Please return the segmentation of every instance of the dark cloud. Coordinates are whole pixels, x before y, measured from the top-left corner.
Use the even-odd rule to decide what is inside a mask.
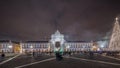
[[[50,39],[51,34],[53,34],[57,29],[61,30],[59,31],[64,34],[66,39],[69,40],[99,40],[112,30],[113,25],[114,21],[114,18],[119,15],[120,11],[120,4],[119,0],[18,0],[7,0],[9,1],[4,0],[0,2],[0,39],[7,39],[26,40],[46,40]]]

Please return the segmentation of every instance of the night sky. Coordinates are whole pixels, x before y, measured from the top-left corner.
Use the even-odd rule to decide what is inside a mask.
[[[99,40],[108,35],[110,35],[111,31],[112,31],[113,25],[115,21],[115,17],[120,15],[120,4],[119,0],[1,0],[0,3],[0,40],[24,40],[22,41],[29,40],[38,41],[49,40],[51,35],[52,34],[58,29],[61,33],[65,35],[65,39],[68,41],[74,41],[93,40]]]

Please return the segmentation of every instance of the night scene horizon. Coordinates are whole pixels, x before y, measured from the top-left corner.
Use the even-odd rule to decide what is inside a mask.
[[[22,41],[29,40],[38,41],[49,40],[51,35],[52,34],[57,30],[58,30],[63,34],[65,35],[65,39],[69,41],[77,41],[84,40],[88,41],[93,40],[100,40],[104,37],[111,34],[111,33],[114,23],[116,17],[119,16],[120,12],[120,5],[118,0],[115,1],[111,0],[16,0],[13,0],[9,1],[1,1],[0,4],[0,40],[24,40]]]
[[[118,0],[1,0],[0,3],[0,68],[120,68],[120,1]]]

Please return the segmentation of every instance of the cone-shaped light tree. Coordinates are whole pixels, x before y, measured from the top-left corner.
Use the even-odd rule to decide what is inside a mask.
[[[120,51],[120,29],[119,20],[120,19],[116,18],[115,22],[112,33],[109,44],[109,50],[114,51]]]

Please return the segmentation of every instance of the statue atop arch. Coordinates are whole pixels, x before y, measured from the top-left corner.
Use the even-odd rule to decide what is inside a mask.
[[[53,44],[55,44],[55,42],[60,42],[60,44],[64,44],[65,40],[64,39],[64,35],[59,32],[59,30],[58,30],[53,34],[51,36],[51,40],[49,41]]]

